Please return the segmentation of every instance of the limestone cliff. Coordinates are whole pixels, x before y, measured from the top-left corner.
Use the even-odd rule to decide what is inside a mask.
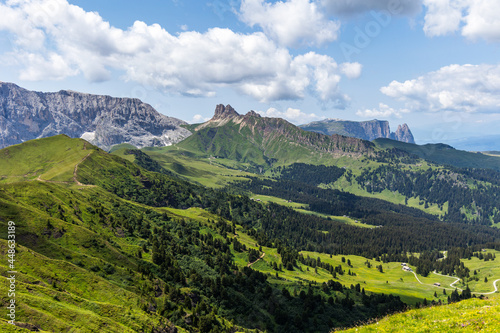
[[[37,138],[46,137],[58,134],[65,134],[71,137],[80,137],[104,149],[108,149],[113,145],[121,143],[129,143],[139,148],[147,146],[166,146],[177,142],[189,136],[191,132],[179,126],[186,123],[181,120],[160,114],[151,106],[137,99],[127,98],[114,98],[109,96],[85,94],[72,91],[63,91],[48,93],[29,91],[11,83],[0,82],[0,148]]]
[[[325,119],[325,120],[313,122],[311,123],[299,126],[301,128],[307,131],[311,131],[329,135],[337,134],[371,141],[378,138],[388,138],[409,143],[415,143],[413,136],[407,124],[399,125],[397,131],[391,134],[389,123],[388,121],[380,120],[363,121],[359,122],[336,119]]]

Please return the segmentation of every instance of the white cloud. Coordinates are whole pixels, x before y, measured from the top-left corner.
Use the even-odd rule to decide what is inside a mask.
[[[496,113],[500,112],[500,65],[450,65],[433,72],[428,73],[415,79],[403,82],[393,81],[387,86],[381,88],[381,92],[398,100],[406,102],[406,107],[412,110],[435,112],[439,111],[472,112],[489,112]]]
[[[429,37],[444,35],[454,32],[458,30],[462,20],[462,12],[464,8],[465,1],[447,0],[424,0],[424,4],[428,8],[425,16],[424,31]]]
[[[192,121],[189,123],[195,123],[193,124],[205,122],[211,119],[206,117],[205,117],[200,114],[196,114],[195,116],[194,114]]]
[[[263,0],[243,0],[240,9],[240,17],[242,21],[253,27],[257,25],[261,27],[267,36],[275,40],[281,45],[290,47],[322,45],[323,44],[337,40],[340,23],[330,20],[324,15],[321,7],[316,2],[307,0],[289,0],[270,3]]]
[[[465,16],[466,25],[462,28],[462,35],[470,39],[475,40],[481,38],[493,42],[500,42],[500,2],[497,0],[474,0],[469,7],[468,15]]]
[[[347,77],[352,79],[360,77],[362,69],[362,65],[356,62],[354,63],[345,63],[341,64],[340,69],[343,74]]]
[[[325,117],[320,117],[313,113],[308,114],[303,112],[299,109],[289,108],[285,111],[280,111],[275,108],[270,108],[266,111],[256,111],[261,115],[266,117],[283,118],[293,123],[298,124],[302,124],[310,122],[316,120],[322,119]]]
[[[384,10],[389,12],[394,15],[414,15],[420,12],[422,7],[422,0],[369,0],[371,1],[363,0],[322,0],[322,4],[331,14],[336,15],[351,16],[361,14],[373,10],[379,11]]]
[[[149,25],[138,20],[126,30],[113,27],[95,12],[86,12],[81,8],[70,4],[65,0],[37,0],[13,1],[0,5],[0,20],[0,30],[8,30],[18,46],[12,53],[12,58],[22,67],[21,76],[24,80],[59,79],[81,74],[91,81],[102,81],[110,79],[113,71],[123,72],[125,80],[132,81],[164,91],[192,96],[214,96],[218,88],[230,87],[263,102],[285,99],[299,99],[311,92],[324,102],[331,102],[343,108],[349,99],[338,88],[342,76],[350,78],[359,76],[361,65],[354,63],[337,64],[333,58],[312,52],[295,56],[261,32],[249,34],[236,33],[228,29],[214,28],[203,33],[187,31],[172,35],[157,24]]]
[[[398,110],[394,109],[383,103],[379,103],[379,108],[377,109],[372,109],[358,110],[355,114],[361,117],[373,119],[374,118],[388,118],[394,116],[398,118],[402,118],[402,114],[410,112],[408,109],[402,109]]]
[[[42,55],[34,53],[28,53],[22,54],[22,57],[26,63],[27,66],[20,72],[20,79],[25,80],[42,80],[46,79],[55,80],[60,80],[65,78],[69,75],[76,75],[78,71],[70,67],[64,58],[57,54],[51,52],[45,57]]]
[[[463,36],[472,40],[483,39],[492,42],[500,42],[500,2],[497,0],[423,0],[427,10],[425,17],[424,30],[427,36],[441,36],[460,31]]]

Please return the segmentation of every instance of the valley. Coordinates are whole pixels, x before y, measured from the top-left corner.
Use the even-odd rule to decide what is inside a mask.
[[[177,332],[281,331],[294,332],[322,332],[351,327],[394,312],[429,306],[445,307],[472,297],[497,298],[497,285],[500,273],[495,263],[499,250],[498,212],[483,191],[497,192],[500,182],[498,172],[438,164],[397,148],[383,148],[359,139],[305,132],[288,123],[250,114],[241,116],[220,106],[213,122],[190,127],[199,129],[185,140],[169,147],[149,147],[138,150],[129,145],[119,145],[109,153],[83,140],[62,135],[30,141],[0,150],[0,203],[2,231],[9,221],[16,221],[18,244],[18,312],[19,324],[14,332],[34,328],[49,331],[76,329],[81,330]],[[466,198],[476,198],[469,207],[461,196],[442,199],[439,193],[452,190]],[[8,331],[13,327],[1,320],[0,327]],[[278,142],[269,136],[281,130]],[[3,280],[8,266],[1,263]],[[412,271],[402,270],[404,261]]]
[[[500,0],[443,0],[273,0],[145,1],[3,0],[0,9],[0,333],[102,333],[305,333],[372,332],[411,333],[500,332],[500,61]]]

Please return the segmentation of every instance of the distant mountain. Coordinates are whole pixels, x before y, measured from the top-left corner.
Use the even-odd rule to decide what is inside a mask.
[[[479,137],[469,137],[458,139],[451,140],[447,140],[447,143],[458,149],[470,151],[500,151],[500,135],[486,135]]]
[[[329,135],[337,134],[371,141],[378,138],[387,138],[408,143],[415,143],[414,138],[407,124],[398,125],[396,132],[390,132],[389,121],[384,121],[376,120],[356,122],[337,119],[327,119],[298,126],[307,131],[311,131]]]
[[[423,159],[431,161],[440,164],[466,168],[483,168],[492,169],[500,171],[500,157],[496,156],[491,156],[480,153],[475,153],[459,150],[445,144],[430,144],[420,145],[405,143],[387,139],[377,139],[373,141],[378,148],[387,149],[396,148],[418,156]]]
[[[58,134],[65,134],[71,137],[82,138],[104,149],[108,149],[115,144],[129,143],[137,147],[154,146],[163,146],[178,142],[191,134],[187,129],[180,127],[187,122],[160,114],[151,106],[137,99],[127,98],[114,98],[109,96],[85,94],[72,91],[61,91],[53,93],[48,93],[29,91],[11,83],[0,82],[0,148],[37,138],[47,137]]]
[[[195,133],[177,145],[177,146],[191,151],[258,165],[270,165],[274,160],[278,160],[282,163],[309,162],[323,158],[330,159],[334,156],[350,155],[356,156],[373,151],[373,143],[355,138],[336,135],[331,136],[303,130],[281,118],[272,118],[262,117],[253,110],[244,115],[240,115],[229,105],[225,106],[221,104],[216,107],[213,118],[202,124],[192,128]]]

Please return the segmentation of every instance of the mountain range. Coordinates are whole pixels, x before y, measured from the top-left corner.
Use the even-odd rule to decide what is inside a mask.
[[[324,119],[326,120],[317,121],[307,124],[298,126],[304,130],[317,132],[329,135],[337,134],[346,136],[355,137],[366,140],[371,141],[378,138],[385,138],[408,143],[415,143],[414,138],[407,124],[398,125],[396,132],[390,132],[389,121],[379,120],[362,121],[358,122],[336,119]]]
[[[137,99],[125,98],[114,98],[109,96],[88,94],[65,90],[49,93],[30,91],[11,83],[0,82],[0,148],[30,140],[60,134],[65,134],[71,137],[84,139],[106,150],[117,144],[127,143],[139,148],[151,146],[167,146],[181,141],[192,133],[186,129],[187,122],[160,114],[152,106]],[[414,143],[413,135],[406,124],[400,125],[395,133],[390,133],[389,122],[376,120],[364,122],[341,121],[329,119],[300,126],[302,129],[327,135],[338,134],[370,141],[377,138],[389,138],[400,141]],[[215,117],[209,122],[211,128],[217,121],[217,117],[222,117],[216,113]],[[258,117],[257,112],[249,112],[245,118]],[[236,116],[226,110],[224,117]],[[276,124],[284,121],[276,119]]]
[[[225,106],[221,104],[216,106],[214,116],[208,121],[202,124],[191,126],[192,135],[178,144],[177,147],[201,154],[207,154],[261,166],[271,166],[276,160],[281,163],[306,162],[346,155],[355,156],[372,151],[374,146],[372,143],[356,138],[337,135],[327,135],[303,130],[283,119],[262,117],[253,110],[242,116],[229,105]]]
[[[188,124],[181,120],[163,115],[158,112],[151,106],[137,99],[127,98],[115,98],[108,96],[87,94],[64,90],[52,93],[35,92],[24,89],[12,83],[0,82],[0,148],[37,138],[52,136],[58,134],[65,134],[71,137],[82,138],[104,149],[108,149],[115,144],[129,143],[137,147],[154,146],[163,146],[178,142],[190,135],[190,131],[180,126]]]
[[[143,138],[155,136],[154,121],[163,119],[149,106],[137,100],[64,92],[43,94],[1,85],[6,92],[2,104],[2,134],[14,129],[25,135],[43,127],[47,136],[51,130],[94,130],[94,136],[76,131],[63,134],[14,144],[0,150],[0,250],[6,254],[10,245],[6,238],[15,225],[16,253],[11,267],[6,259],[0,265],[0,291],[4,308],[9,301],[7,271],[16,268],[16,327],[0,318],[0,332],[48,331],[113,332],[330,332],[416,307],[456,302],[476,295],[495,295],[500,270],[494,260],[500,253],[500,157],[454,150],[449,145],[419,145],[382,138],[371,141],[348,136],[307,131],[283,119],[264,117],[253,111],[240,115],[231,105],[217,105],[212,119],[202,124],[178,124],[186,138],[172,145],[157,136],[156,147],[135,148],[152,142]],[[446,314],[446,305],[437,311],[432,324],[457,328],[461,319]],[[477,299],[470,313],[476,316],[482,311],[496,311],[498,304]],[[388,125],[378,124],[363,130],[387,135]],[[406,318],[404,327],[417,326],[418,313]],[[133,136],[112,135],[118,130],[136,129]],[[92,122],[106,122],[111,130],[94,128]],[[493,326],[498,316],[490,316],[480,324]],[[417,275],[400,269],[404,261]],[[114,142],[113,153],[106,151]],[[90,112],[94,118],[81,116]]]

